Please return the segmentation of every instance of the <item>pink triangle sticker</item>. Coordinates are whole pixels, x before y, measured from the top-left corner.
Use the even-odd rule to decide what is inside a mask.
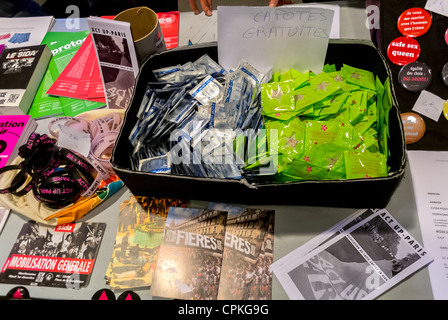
[[[132,300],[131,294],[129,292],[125,300]]]
[[[99,300],[109,300],[107,296],[105,291],[104,290],[99,298]]]
[[[21,295],[20,289],[17,289],[13,296],[14,299],[19,299],[23,298],[22,293]]]

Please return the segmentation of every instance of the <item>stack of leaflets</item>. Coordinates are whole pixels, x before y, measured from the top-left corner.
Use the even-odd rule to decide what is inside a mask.
[[[19,147],[27,143],[29,136],[37,129],[37,121],[28,115],[2,115],[0,118],[0,168],[10,164],[14,161],[18,155]]]
[[[428,253],[385,209],[378,210],[368,209],[358,211],[334,226],[275,262],[271,265],[271,269],[283,287],[290,299],[305,300],[369,300],[377,297],[412,274],[433,261],[432,257]]]
[[[274,211],[231,206],[223,204],[211,204],[208,209],[182,208],[170,208],[168,214],[163,241],[161,245],[150,294],[160,297],[190,300],[271,300],[272,284],[272,276],[269,268],[273,258]]]
[[[55,227],[39,224],[34,221],[28,221],[23,226],[0,273],[0,283],[7,283],[19,285],[43,286],[73,289],[85,288],[89,283],[105,230],[107,224],[82,222],[59,225]]]
[[[36,45],[40,45],[47,32],[49,32],[55,23],[55,20],[53,16],[37,16],[33,17],[28,17],[0,18],[0,45],[4,44],[8,48],[13,48]]]
[[[97,17],[89,17],[87,20],[92,37],[100,70],[108,108],[113,109],[126,109],[129,105],[134,91],[135,81],[139,71],[139,63],[129,22],[120,21]]]

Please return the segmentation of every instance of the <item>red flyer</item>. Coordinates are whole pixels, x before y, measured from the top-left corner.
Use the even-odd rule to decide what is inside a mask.
[[[89,35],[69,63],[46,93],[50,95],[66,97],[105,103],[104,91],[102,95],[94,94],[96,96],[91,96],[89,95],[91,83],[95,81],[96,92],[100,92],[97,87],[97,76],[95,72],[95,68],[99,69],[91,35]],[[101,77],[100,79],[101,85],[102,86]]]
[[[179,11],[171,11],[169,12],[165,12],[157,13],[162,31],[167,49],[178,47],[179,35]]]

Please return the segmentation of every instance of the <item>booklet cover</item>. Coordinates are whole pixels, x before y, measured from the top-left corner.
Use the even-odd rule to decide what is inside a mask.
[[[4,49],[0,57],[0,114],[4,115],[15,114],[27,114],[31,106],[36,93],[48,66],[51,56],[49,49],[46,45],[38,45],[34,46],[28,46],[16,48],[8,48]]]
[[[3,44],[9,48],[13,48],[25,46],[39,45],[49,30],[53,27],[55,20],[53,16],[38,16],[34,17],[16,17],[12,18],[8,17],[4,18],[0,18],[0,45]]]
[[[124,109],[128,107],[133,93],[135,83],[135,79],[139,71],[139,65],[137,56],[131,31],[130,23],[97,17],[89,17],[87,20],[94,44],[103,82],[103,85],[107,101],[108,108],[117,109]]]
[[[161,12],[157,14],[167,49],[171,49],[179,46],[179,11],[170,11],[168,12]]]
[[[3,228],[6,223],[7,220],[10,213],[10,209],[4,207],[0,207],[0,234]]]
[[[270,266],[273,260],[274,210],[267,210],[247,208],[225,204],[220,204],[212,203],[208,208],[227,212],[226,232],[224,245],[224,249],[219,287],[218,300],[270,300],[272,297],[272,273],[270,270]]]
[[[19,147],[27,142],[29,137],[37,128],[37,122],[33,118],[28,115],[2,115],[0,118],[0,168],[10,164],[18,155],[18,151]]]
[[[225,236],[225,229],[227,212],[207,209],[179,208],[171,207],[168,212],[163,241],[160,247],[156,268],[151,289],[151,295],[159,297],[192,300],[217,300]]]
[[[361,211],[317,237],[319,241],[312,241],[306,244],[303,250],[296,250],[280,262],[278,266],[273,266],[273,270],[290,299],[323,300],[369,300],[377,297],[434,260],[430,255],[395,219],[386,209]]]
[[[39,224],[34,221],[29,221],[24,224],[12,249],[0,273],[0,282],[18,285],[43,286],[75,289],[79,289],[87,286],[90,280],[106,226],[106,223],[91,223],[83,222],[60,225],[54,227]]]
[[[112,258],[106,273],[106,284],[110,286],[113,290],[124,289],[133,289],[151,286],[154,271],[163,234],[169,207],[186,207],[185,201],[174,199],[163,199],[139,196],[132,196],[120,205],[120,211],[119,220]]]

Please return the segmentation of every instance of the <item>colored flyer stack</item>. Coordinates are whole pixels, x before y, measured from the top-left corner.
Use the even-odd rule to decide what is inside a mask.
[[[37,121],[28,115],[2,115],[0,118],[0,168],[10,164],[18,155],[18,149],[27,142],[29,137],[37,128]]]
[[[98,79],[98,74],[93,74],[94,66],[88,64],[90,53],[88,56],[89,35],[89,31],[80,31],[78,32],[48,32],[45,37],[42,43],[47,45],[50,49],[53,55],[51,59],[46,73],[35,96],[33,103],[28,114],[37,119],[46,118],[54,116],[75,116],[83,112],[104,107],[105,103],[100,100],[95,100],[99,97],[90,100],[86,96],[80,96],[79,94],[85,86],[79,85],[80,79],[91,79],[91,83]],[[64,96],[53,95],[46,92],[57,82],[55,86],[62,85],[67,85],[66,79],[76,82],[75,89],[66,90]],[[81,47],[85,48],[77,56],[77,54]],[[67,77],[59,79],[59,75],[63,74]],[[76,92],[76,99],[73,95],[73,91]],[[86,76],[92,72],[92,77]],[[86,64],[82,64],[85,58]],[[70,65],[66,72],[65,68]]]
[[[185,207],[186,203],[183,200],[158,198],[138,196],[132,196],[127,200],[123,201],[120,206],[120,214],[118,218],[118,225],[113,254],[106,273],[106,284],[110,286],[112,290],[134,289],[146,287],[147,288],[151,286],[154,271],[157,260],[159,248],[163,238],[163,234],[169,207]]]
[[[135,81],[139,71],[139,64],[135,48],[131,30],[130,23],[107,18],[93,17],[89,17],[87,20],[91,34],[100,70],[108,108],[113,109],[127,109],[134,91]]]
[[[20,285],[41,286],[63,288],[78,289],[86,287],[90,281],[106,226],[106,223],[91,223],[83,222],[59,225],[54,227],[39,224],[34,221],[29,221],[24,224],[0,273],[0,282]]]

